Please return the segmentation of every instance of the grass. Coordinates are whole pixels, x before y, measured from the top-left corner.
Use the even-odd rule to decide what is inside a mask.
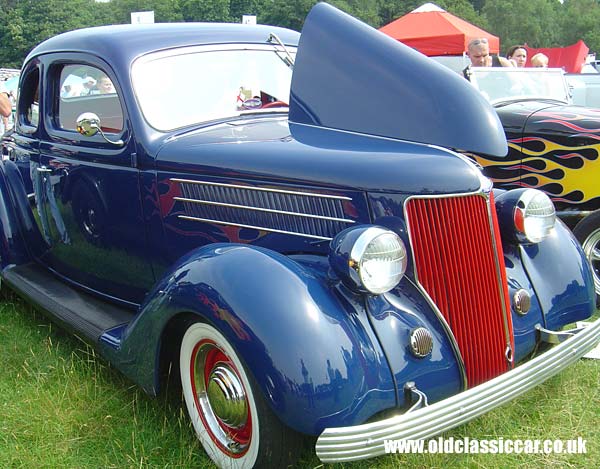
[[[0,302],[0,468],[214,468],[196,440],[177,391],[158,398],[151,398],[113,369],[88,346],[60,329],[20,300],[8,294]],[[445,434],[454,438],[571,439],[579,436],[587,440],[587,455],[566,454],[422,455],[385,456],[367,461],[335,465],[322,465],[309,449],[301,460],[300,467],[315,468],[442,468],[464,467],[481,468],[512,467],[600,467],[600,361],[581,360],[574,366],[508,405]]]

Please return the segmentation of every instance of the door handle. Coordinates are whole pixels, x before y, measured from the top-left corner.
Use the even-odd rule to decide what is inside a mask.
[[[44,167],[46,166],[41,166],[36,168],[38,172],[47,173],[51,173],[52,171],[52,169],[50,168]]]

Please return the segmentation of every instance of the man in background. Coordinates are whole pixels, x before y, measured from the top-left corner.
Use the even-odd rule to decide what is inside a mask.
[[[492,67],[511,66],[507,59],[494,55],[490,55],[489,50],[489,42],[486,37],[473,39],[468,43],[467,54],[471,62],[463,71],[463,76],[469,80],[471,67]]]

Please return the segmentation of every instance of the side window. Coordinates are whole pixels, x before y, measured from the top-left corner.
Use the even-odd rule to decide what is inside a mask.
[[[75,131],[77,126],[76,122],[78,117],[83,113],[90,112],[96,114],[100,119],[103,132],[108,133],[120,133],[123,128],[123,114],[120,99],[111,80],[108,75],[98,68],[87,65],[66,65],[61,70],[59,83],[60,89],[60,96],[58,101],[57,124],[59,128],[64,130]]]
[[[18,126],[27,126],[37,128],[39,121],[39,89],[40,75],[39,70],[37,67],[28,72],[23,80],[18,98],[17,110],[18,122]]]

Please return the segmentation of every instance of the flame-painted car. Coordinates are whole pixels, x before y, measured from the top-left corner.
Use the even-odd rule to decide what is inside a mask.
[[[535,188],[545,192],[553,201],[557,209],[557,213],[573,231],[580,242],[592,266],[596,292],[600,301],[600,165],[600,109],[588,108],[569,104],[571,91],[561,69],[501,68],[480,69],[474,68],[471,72],[470,80],[490,102],[496,110],[504,127],[509,147],[508,156],[499,158],[488,155],[473,155],[484,168],[484,173],[494,181],[496,187],[509,189],[518,187]]]
[[[221,467],[283,467],[294,460],[308,434],[316,438],[316,452],[323,461],[355,460],[383,454],[385,439],[426,438],[471,419],[530,389],[578,359],[600,340],[600,321],[580,331],[560,332],[563,326],[590,317],[594,310],[593,278],[582,249],[556,215],[549,197],[533,188],[497,192],[471,160],[453,150],[503,156],[508,150],[500,122],[491,105],[463,78],[330,6],[320,2],[307,17],[302,34],[269,26],[176,24],[101,27],[65,33],[40,44],[27,56],[21,77],[16,130],[4,147],[11,159],[2,162],[0,176],[2,280],[81,337],[93,343],[112,364],[153,396],[162,389],[164,375],[175,362],[192,423],[206,452]],[[34,193],[28,194],[15,161],[28,161]]]

